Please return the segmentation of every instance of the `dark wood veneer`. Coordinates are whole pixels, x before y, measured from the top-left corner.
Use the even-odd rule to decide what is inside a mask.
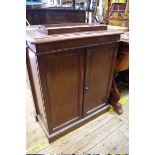
[[[79,22],[80,23],[84,23],[86,19],[86,12],[82,10],[77,10],[62,8],[49,8],[45,7],[47,8],[26,8],[26,19],[28,20],[31,25],[46,24],[66,23],[75,23]]]
[[[46,134],[50,143],[59,137],[83,124],[96,117],[100,114],[105,112],[109,110],[109,105],[108,100],[111,87],[112,79],[114,71],[115,64],[118,45],[118,41],[120,37],[120,33],[111,32],[107,35],[102,32],[100,33],[104,35],[95,36],[95,33],[90,33],[90,35],[86,37],[79,33],[80,37],[79,38],[65,39],[60,38],[57,40],[53,41],[51,36],[48,40],[43,38],[38,42],[31,42],[36,39],[34,37],[29,30],[28,34],[27,45],[28,45],[27,56],[27,66],[30,73],[29,75],[31,80],[30,81],[36,109],[36,114],[39,121],[43,127]]]

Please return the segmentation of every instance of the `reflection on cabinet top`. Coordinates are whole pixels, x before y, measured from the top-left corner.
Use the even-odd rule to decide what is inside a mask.
[[[103,30],[97,30],[94,29],[98,26],[96,25],[93,26],[92,24],[88,26],[86,27],[89,28],[90,27],[95,30],[93,31],[76,32],[66,33],[62,33],[50,35],[39,32],[36,30],[38,26],[31,26],[27,27],[27,41],[28,41],[35,44],[43,43],[48,42],[53,42],[63,40],[74,39],[81,38],[94,37],[99,36],[112,35],[119,34],[123,33],[121,31],[111,30],[105,30],[104,31],[102,27],[101,29]],[[57,23],[56,26],[54,23],[53,27],[51,23],[50,25],[54,31],[54,27],[55,25],[55,29],[60,28],[60,26],[59,27]],[[82,27],[82,23],[81,26],[78,24],[77,24],[77,28],[78,26]],[[72,23],[72,27],[74,27],[76,26],[75,24],[73,25]],[[66,30],[66,25],[64,25],[64,30],[65,28]],[[84,24],[85,26],[89,24],[85,24]],[[63,26],[61,26],[61,30],[63,27]],[[70,26],[68,25],[67,25],[68,27]],[[61,25],[63,24],[59,24]],[[45,27],[47,27],[46,25]],[[48,28],[49,30],[49,27]]]

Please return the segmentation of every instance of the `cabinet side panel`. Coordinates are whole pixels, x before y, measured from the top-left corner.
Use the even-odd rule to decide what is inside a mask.
[[[30,62],[30,64],[32,75],[32,79],[34,83],[34,87],[36,95],[38,105],[39,109],[39,113],[40,117],[42,120],[48,132],[48,129],[46,116],[44,104],[42,97],[41,89],[39,79],[39,75],[37,61],[36,55],[29,49],[28,50],[28,54]]]
[[[28,54],[28,48],[26,48],[26,59],[27,71],[28,79],[27,77],[28,81],[28,85],[30,86],[33,98],[33,100],[35,108],[35,115],[36,117],[39,113],[40,114],[38,105],[38,101],[36,95],[36,91],[35,90],[33,78],[32,73],[30,62],[30,60]]]

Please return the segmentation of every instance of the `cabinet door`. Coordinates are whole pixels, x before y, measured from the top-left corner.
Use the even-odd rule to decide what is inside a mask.
[[[82,111],[83,89],[83,85],[84,79],[83,81],[84,67],[84,49],[80,49],[82,50],[72,50],[64,52],[49,54],[42,56],[38,56],[40,73],[41,79],[41,83],[43,91],[44,100],[46,105],[48,104],[49,110],[48,108],[47,114],[50,122],[49,123],[50,128],[52,132],[54,132],[61,129],[78,120],[82,117]]]
[[[106,103],[108,98],[109,92],[111,85],[112,77],[114,66],[116,56],[117,44],[113,43],[115,44],[110,44],[94,46],[94,47],[87,48],[86,65],[85,79],[84,102],[84,115],[87,115],[92,113],[101,109],[105,106]]]

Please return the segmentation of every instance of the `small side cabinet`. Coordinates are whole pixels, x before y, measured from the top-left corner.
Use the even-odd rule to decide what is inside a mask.
[[[109,110],[109,106],[108,99],[110,92],[116,57],[119,38],[120,40],[120,33],[111,31],[107,31],[88,32],[91,34],[86,37],[81,33],[76,33],[76,37],[69,38],[73,34],[62,34],[61,37],[57,37],[58,35],[48,37],[34,30],[32,31],[28,30],[27,33],[27,65],[34,103],[36,108],[36,117],[41,124],[48,138],[49,142],[51,142],[68,132],[82,125],[103,113]]]

